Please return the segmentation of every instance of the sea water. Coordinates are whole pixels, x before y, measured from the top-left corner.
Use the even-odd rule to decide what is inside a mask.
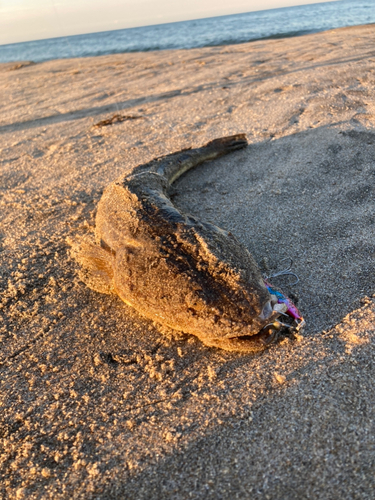
[[[375,23],[375,0],[340,0],[331,2],[298,6],[186,21],[135,28],[117,30],[4,45],[0,45],[0,62],[19,61],[30,60],[36,62],[60,58],[82,57],[129,52],[174,49],[183,49],[243,43],[257,40],[298,36],[334,28],[364,24]]]

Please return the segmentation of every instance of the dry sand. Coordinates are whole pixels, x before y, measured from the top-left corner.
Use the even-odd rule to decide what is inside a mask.
[[[289,39],[184,51],[171,51],[54,61],[33,65],[7,64],[0,66],[0,169],[1,355],[0,498],[33,499],[202,499],[374,499],[375,483],[374,299],[375,217],[375,26],[363,26]],[[199,146],[216,137],[245,131],[251,147],[189,173],[177,183],[174,201],[181,208],[231,231],[246,244],[265,273],[280,269],[290,257],[301,282],[284,290],[296,297],[308,324],[304,336],[297,341],[285,340],[259,355],[239,355],[205,347],[196,339],[163,329],[138,315],[117,298],[94,293],[76,278],[76,264],[70,259],[68,241],[92,230],[97,202],[106,184],[139,163],[188,146]],[[129,118],[111,124],[94,126],[116,114]]]

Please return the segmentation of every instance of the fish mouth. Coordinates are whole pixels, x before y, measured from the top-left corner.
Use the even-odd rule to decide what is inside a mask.
[[[220,339],[212,339],[208,345],[218,346],[232,351],[255,352],[263,350],[276,342],[285,335],[292,335],[303,327],[305,323],[302,317],[299,323],[295,319],[292,323],[287,323],[289,316],[289,322],[292,318],[286,313],[288,306],[284,303],[278,303],[277,296],[271,295],[271,297],[264,305],[260,313],[254,323],[249,326],[244,325],[240,334],[237,327],[237,332]],[[280,315],[287,318],[282,321],[279,319]]]

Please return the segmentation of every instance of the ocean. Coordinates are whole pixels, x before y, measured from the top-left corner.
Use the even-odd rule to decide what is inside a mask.
[[[334,28],[364,24],[375,23],[375,0],[339,0],[331,2],[298,6],[186,21],[135,28],[117,30],[4,45],[0,45],[0,62],[21,61],[27,60],[37,62],[62,58],[95,56],[108,54],[157,50],[182,49],[243,43],[257,40],[298,36]]]

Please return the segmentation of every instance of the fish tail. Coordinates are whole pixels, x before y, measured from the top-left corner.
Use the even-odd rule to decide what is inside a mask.
[[[206,161],[215,159],[219,157],[243,148],[248,145],[245,133],[219,138],[211,141],[204,146],[194,149],[190,149],[166,156],[158,160],[159,163],[156,172],[165,178],[168,184],[170,185],[179,178],[182,174]]]
[[[236,135],[219,138],[211,141],[204,146],[204,148],[211,148],[215,150],[219,154],[217,155],[223,154],[227,154],[234,151],[244,148],[248,145],[247,139],[245,134],[236,134]]]

